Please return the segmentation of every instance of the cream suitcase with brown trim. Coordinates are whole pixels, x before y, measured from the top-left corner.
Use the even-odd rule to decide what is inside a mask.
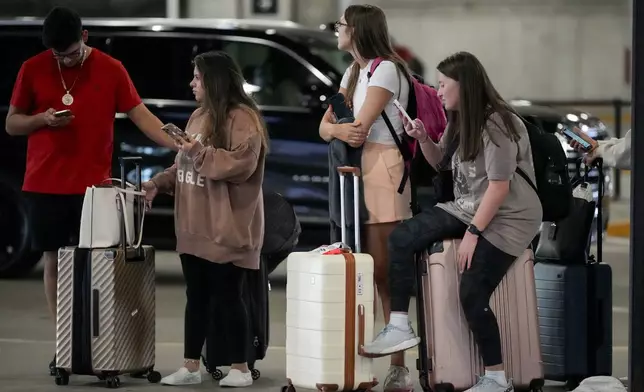
[[[296,387],[325,391],[352,391],[359,390],[370,391],[377,383],[372,372],[372,359],[360,356],[365,341],[371,341],[374,333],[374,301],[373,260],[370,255],[359,253],[359,243],[360,229],[356,228],[356,253],[325,255],[313,252],[294,252],[287,258],[287,272],[286,349],[286,374],[289,384],[281,389],[285,392],[294,392]],[[344,219],[344,174],[352,173],[354,177],[354,200],[359,200],[358,188],[359,168],[339,168],[342,215]],[[347,229],[343,218],[342,229],[344,242]],[[357,221],[357,208],[353,206]]]

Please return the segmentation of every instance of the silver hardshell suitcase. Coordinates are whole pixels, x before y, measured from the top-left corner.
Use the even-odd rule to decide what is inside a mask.
[[[87,249],[89,248],[67,247],[59,249],[58,258],[57,309],[56,332],[56,374],[55,381],[57,385],[68,385],[70,374],[95,375],[106,382],[107,387],[116,388],[120,385],[119,374],[130,374],[147,377],[150,382],[158,383],[162,376],[154,370],[155,360],[155,251],[150,245],[136,248],[121,247]],[[124,185],[126,161],[135,161],[137,176],[137,190],[141,189],[139,158],[121,158],[121,178]],[[142,202],[136,203],[135,214],[140,216],[144,207]]]

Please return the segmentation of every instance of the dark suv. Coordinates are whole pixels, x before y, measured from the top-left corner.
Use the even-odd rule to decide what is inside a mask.
[[[264,189],[280,192],[293,204],[303,227],[300,243],[301,248],[317,247],[328,238],[327,187],[328,175],[326,146],[318,135],[318,125],[329,97],[336,92],[343,73],[351,59],[344,53],[337,50],[335,34],[328,32],[304,28],[294,23],[250,20],[188,20],[174,21],[151,19],[96,20],[86,19],[84,23],[89,32],[88,44],[109,54],[123,62],[146,105],[164,122],[172,122],[183,128],[196,105],[189,84],[192,77],[191,59],[199,53],[211,50],[224,50],[233,56],[242,69],[248,91],[252,93],[260,105],[267,123],[271,140],[267,162]],[[25,168],[26,137],[10,137],[4,132],[0,132],[0,219],[2,223],[0,237],[0,277],[18,276],[27,272],[36,264],[40,256],[29,249],[29,228],[20,189]],[[4,123],[15,77],[23,61],[42,50],[40,19],[0,20],[0,52],[4,53],[0,68],[0,118]],[[114,156],[137,155],[144,157],[144,180],[171,165],[175,154],[171,151],[156,145],[135,128],[132,122],[123,115],[117,115],[115,122]],[[169,250],[175,245],[171,197],[160,197],[146,217],[144,230],[145,242]],[[113,166],[115,175],[119,173],[116,158]]]
[[[97,20],[87,19],[83,22],[90,33],[88,43],[122,61],[145,103],[164,122],[172,122],[183,128],[196,106],[189,85],[192,75],[191,59],[199,53],[211,50],[224,50],[233,56],[241,67],[247,83],[246,87],[260,104],[270,135],[270,151],[267,160],[264,189],[281,193],[293,204],[303,228],[299,244],[300,249],[310,249],[329,242],[327,145],[318,137],[318,125],[328,98],[337,91],[343,73],[351,61],[350,56],[337,50],[335,35],[331,32],[304,28],[294,23],[251,20],[183,20],[145,19]],[[25,168],[26,137],[11,137],[0,131],[0,278],[24,275],[37,263],[41,255],[30,250],[30,230],[26,217],[26,207],[21,197],[20,189]],[[0,121],[4,121],[15,77],[22,62],[42,50],[40,19],[0,20],[0,52],[5,55],[0,68]],[[144,157],[144,181],[173,163],[175,153],[152,143],[123,115],[117,115],[115,121],[114,154],[114,174],[119,174],[117,156],[135,155]],[[143,241],[163,250],[174,247],[173,199],[161,195],[146,217]],[[526,119],[548,130],[565,119],[565,115],[548,108],[518,104],[517,108]],[[421,187],[418,200],[423,204],[431,190]]]

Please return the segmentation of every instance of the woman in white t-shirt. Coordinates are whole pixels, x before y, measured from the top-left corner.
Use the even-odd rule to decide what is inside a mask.
[[[390,311],[390,299],[388,284],[388,273],[389,265],[387,245],[389,235],[398,223],[412,216],[410,205],[410,189],[408,180],[402,195],[397,192],[404,172],[404,160],[380,112],[384,110],[392,124],[396,134],[402,136],[404,129],[400,113],[392,102],[396,98],[406,109],[410,85],[410,73],[405,63],[393,50],[390,43],[386,17],[380,8],[369,5],[352,5],[347,8],[335,27],[338,33],[338,49],[349,52],[355,60],[342,77],[340,91],[353,111],[356,121],[349,124],[337,124],[330,108],[325,114],[320,125],[320,136],[328,142],[335,138],[339,139],[356,148],[363,146],[361,165],[365,204],[369,215],[365,229],[366,251],[374,258],[375,280],[387,322]],[[413,386],[409,372],[404,363],[404,353],[391,356],[391,366],[385,380],[384,391],[412,390]],[[369,79],[368,74],[376,57],[383,59]]]

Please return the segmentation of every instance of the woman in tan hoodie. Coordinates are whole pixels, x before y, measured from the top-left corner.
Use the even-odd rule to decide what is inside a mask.
[[[221,314],[227,347],[220,347],[232,355],[233,363],[229,374],[219,382],[221,386],[244,387],[253,384],[246,357],[249,341],[247,308],[243,301],[242,286],[246,269],[258,269],[264,229],[264,213],[261,187],[263,182],[265,157],[267,149],[267,133],[256,104],[243,90],[244,79],[237,64],[224,52],[209,52],[195,57],[194,77],[190,85],[200,106],[192,115],[187,125],[186,136],[175,141],[180,149],[174,165],[144,184],[149,203],[157,193],[173,193],[175,197],[175,229],[186,287],[187,302],[185,314],[184,365],[176,372],[162,379],[162,383],[168,385],[188,385],[201,383],[200,356],[209,323],[211,297],[223,303]]]

